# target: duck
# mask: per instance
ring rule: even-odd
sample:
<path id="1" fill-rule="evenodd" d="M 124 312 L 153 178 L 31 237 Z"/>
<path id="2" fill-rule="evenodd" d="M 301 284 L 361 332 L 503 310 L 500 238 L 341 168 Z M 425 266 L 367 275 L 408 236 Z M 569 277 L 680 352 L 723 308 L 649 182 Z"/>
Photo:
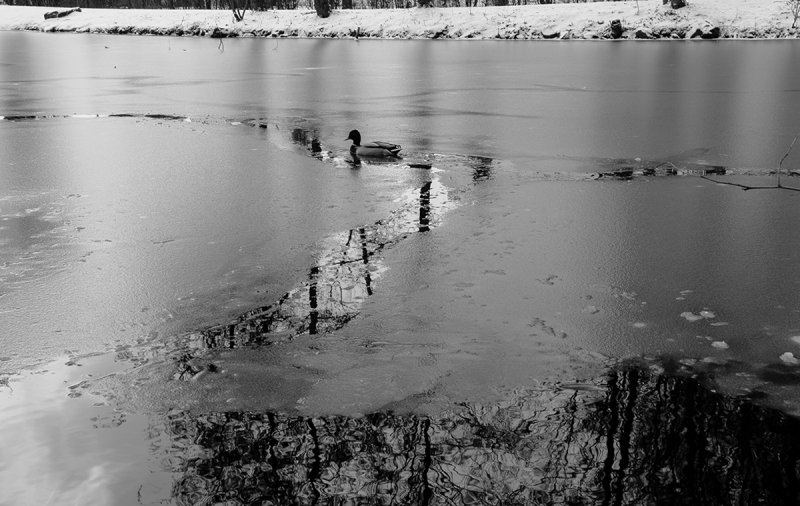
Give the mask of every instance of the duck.
<path id="1" fill-rule="evenodd" d="M 361 144 L 361 133 L 357 130 L 351 130 L 346 140 L 354 141 L 350 148 L 350 154 L 357 157 L 374 158 L 398 158 L 401 146 L 396 144 L 380 141 L 375 141 Z"/>

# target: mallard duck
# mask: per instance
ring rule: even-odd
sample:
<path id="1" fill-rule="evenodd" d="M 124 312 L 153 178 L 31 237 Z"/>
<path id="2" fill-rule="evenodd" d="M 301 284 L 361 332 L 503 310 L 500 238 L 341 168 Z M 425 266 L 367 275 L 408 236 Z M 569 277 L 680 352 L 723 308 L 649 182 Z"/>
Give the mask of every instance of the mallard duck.
<path id="1" fill-rule="evenodd" d="M 368 142 L 361 146 L 361 133 L 357 130 L 351 130 L 347 139 L 354 141 L 350 148 L 351 155 L 368 158 L 395 158 L 399 157 L 399 153 L 401 146 L 391 143 L 379 141 Z"/>

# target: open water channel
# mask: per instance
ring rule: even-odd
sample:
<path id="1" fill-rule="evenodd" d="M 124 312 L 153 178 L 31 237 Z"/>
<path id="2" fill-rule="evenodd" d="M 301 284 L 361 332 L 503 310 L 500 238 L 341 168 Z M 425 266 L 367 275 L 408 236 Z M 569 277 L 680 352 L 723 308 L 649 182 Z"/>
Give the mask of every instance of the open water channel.
<path id="1" fill-rule="evenodd" d="M 800 487 L 800 393 L 800 191 L 800 146 L 789 149 L 800 130 L 800 46 L 794 41 L 611 43 L 205 39 L 18 33 L 0 33 L 0 432 L 0 504 L 673 504 L 797 504 Z M 352 128 L 405 147 L 401 161 L 353 164 L 344 139 Z"/>

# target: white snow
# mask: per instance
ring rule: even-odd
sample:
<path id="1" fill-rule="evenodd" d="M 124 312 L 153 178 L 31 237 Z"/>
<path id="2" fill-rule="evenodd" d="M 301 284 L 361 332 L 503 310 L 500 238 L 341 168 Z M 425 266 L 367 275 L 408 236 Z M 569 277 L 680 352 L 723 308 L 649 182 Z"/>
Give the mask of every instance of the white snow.
<path id="1" fill-rule="evenodd" d="M 793 21 L 786 0 L 694 0 L 685 8 L 674 10 L 656 0 L 634 1 L 468 8 L 464 7 L 360 10 L 335 10 L 329 18 L 321 19 L 311 10 L 247 12 L 244 22 L 235 23 L 231 11 L 202 10 L 84 9 L 64 17 L 44 20 L 44 12 L 64 9 L 0 5 L 0 29 L 177 35 L 208 35 L 229 36 L 431 38 L 477 39 L 504 38 L 536 39 L 546 37 L 587 39 L 609 37 L 612 20 L 620 20 L 624 31 L 623 38 L 642 36 L 683 38 L 715 26 L 723 38 L 758 38 L 798 37 L 800 30 L 790 28 Z"/>
<path id="2" fill-rule="evenodd" d="M 800 360 L 799 360 L 794 356 L 792 352 L 786 352 L 781 355 L 780 354 L 780 359 L 785 363 L 787 364 L 794 365 L 800 364 Z"/>
<path id="3" fill-rule="evenodd" d="M 705 319 L 712 319 L 716 318 L 716 314 L 714 312 L 707 309 L 704 309 L 697 314 L 687 311 L 681 313 L 680 316 L 690 322 L 694 322 L 699 321 Z M 711 325 L 715 326 L 724 325 L 728 324 L 724 322 L 718 322 L 716 323 L 711 323 Z"/>
<path id="4" fill-rule="evenodd" d="M 693 322 L 698 321 L 703 319 L 703 317 L 699 315 L 687 311 L 680 314 L 680 316 L 690 322 Z"/>

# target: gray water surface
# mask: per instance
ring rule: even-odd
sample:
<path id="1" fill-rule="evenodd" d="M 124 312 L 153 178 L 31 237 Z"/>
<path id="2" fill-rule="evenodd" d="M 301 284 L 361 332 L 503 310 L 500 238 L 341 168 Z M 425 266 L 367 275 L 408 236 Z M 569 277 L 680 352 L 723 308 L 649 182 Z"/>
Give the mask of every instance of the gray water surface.
<path id="1" fill-rule="evenodd" d="M 591 393 L 607 388 L 599 378 L 610 361 L 639 356 L 660 357 L 659 366 L 712 375 L 727 394 L 751 396 L 787 413 L 798 414 L 796 355 L 800 356 L 799 192 L 786 189 L 744 189 L 739 186 L 776 186 L 774 171 L 800 129 L 795 42 L 649 43 L 243 40 L 0 33 L 0 212 L 0 370 L 3 380 L 0 446 L 13 455 L 0 470 L 0 483 L 13 502 L 135 503 L 139 499 L 185 501 L 194 458 L 213 458 L 216 448 L 185 448 L 185 433 L 230 425 L 213 413 L 266 423 L 264 413 L 352 417 L 384 411 L 446 418 L 458 403 L 496 407 L 551 391 L 562 415 L 560 383 Z M 351 128 L 404 145 L 404 161 L 353 165 L 343 140 Z M 782 163 L 784 186 L 800 187 L 789 171 L 797 169 L 800 154 L 793 150 Z"/>
<path id="2" fill-rule="evenodd" d="M 118 37 L 54 34 L 44 37 L 26 33 L 3 33 L 2 114 L 151 113 L 237 118 L 250 117 L 297 117 L 314 122 L 322 138 L 337 141 L 354 125 L 368 135 L 388 135 L 411 150 L 478 154 L 494 158 L 520 160 L 563 156 L 663 158 L 700 149 L 707 150 L 708 161 L 741 167 L 774 167 L 798 129 L 797 107 L 800 102 L 796 64 L 800 49 L 790 41 L 725 41 L 721 43 L 605 43 L 557 42 L 526 44 L 506 41 L 440 41 L 430 44 L 413 41 L 253 40 L 248 39 L 218 40 L 165 37 Z"/>

